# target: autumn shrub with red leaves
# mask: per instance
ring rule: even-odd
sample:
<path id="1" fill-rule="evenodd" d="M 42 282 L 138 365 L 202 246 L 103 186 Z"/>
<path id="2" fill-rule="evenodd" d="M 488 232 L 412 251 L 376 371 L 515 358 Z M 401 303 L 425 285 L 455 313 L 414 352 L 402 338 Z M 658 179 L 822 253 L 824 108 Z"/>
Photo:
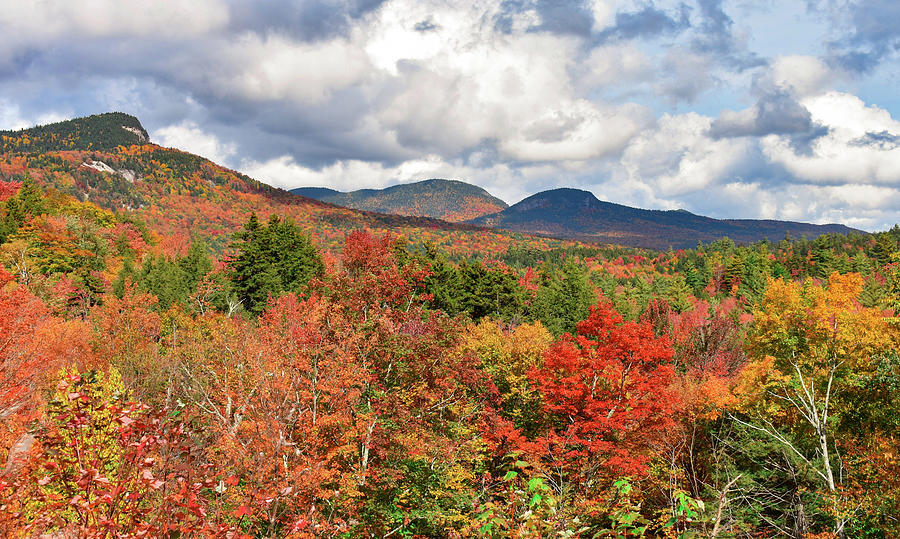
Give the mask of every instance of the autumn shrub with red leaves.
<path id="1" fill-rule="evenodd" d="M 4 181 L 0 180 L 0 202 L 8 199 L 16 194 L 21 186 L 21 182 L 11 181 Z"/>
<path id="2" fill-rule="evenodd" d="M 585 484 L 593 483 L 598 476 L 607 478 L 643 476 L 647 472 L 650 445 L 670 427 L 680 402 L 668 389 L 674 377 L 672 362 L 674 352 L 668 336 L 656 337 L 650 324 L 624 321 L 608 302 L 602 301 L 590 309 L 589 317 L 577 325 L 577 335 L 565 335 L 545 354 L 543 366 L 531 372 L 532 381 L 542 395 L 548 422 L 546 433 L 529 446 L 532 451 L 537 450 L 552 468 L 564 471 L 568 481 Z"/>
<path id="3" fill-rule="evenodd" d="M 48 420 L 37 432 L 37 442 L 25 467 L 21 472 L 0 481 L 0 530 L 7 536 L 37 536 L 43 533 L 55 533 L 62 537 L 106 538 L 186 536 L 195 537 L 223 537 L 234 525 L 219 518 L 216 475 L 203 458 L 203 450 L 193 443 L 192 434 L 185 424 L 166 414 L 136 403 L 123 401 L 117 392 L 117 375 L 92 372 L 83 375 L 67 373 L 57 386 L 56 397 L 48 406 Z"/>

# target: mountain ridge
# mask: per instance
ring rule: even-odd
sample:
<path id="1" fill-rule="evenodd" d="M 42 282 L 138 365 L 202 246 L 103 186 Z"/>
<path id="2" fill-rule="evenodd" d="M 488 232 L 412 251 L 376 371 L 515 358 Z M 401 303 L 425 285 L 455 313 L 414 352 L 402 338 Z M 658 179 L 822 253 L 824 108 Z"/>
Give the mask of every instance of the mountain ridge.
<path id="1" fill-rule="evenodd" d="M 156 234 L 165 253 L 181 253 L 194 238 L 202 239 L 217 253 L 227 252 L 232 235 L 243 227 L 252 211 L 263 221 L 274 214 L 291 219 L 325 249 L 337 249 L 348 234 L 357 230 L 367 230 L 377 235 L 387 234 L 414 245 L 433 244 L 453 256 L 503 253 L 512 244 L 529 245 L 540 249 L 555 248 L 578 243 L 532 236 L 424 217 L 386 214 L 351 209 L 289 193 L 197 155 L 151 143 L 137 118 L 121 113 L 108 113 L 14 131 L 4 131 L 0 140 L 0 182 L 21 182 L 29 178 L 45 189 L 54 190 L 107 210 L 132 214 L 143 222 Z"/>
<path id="2" fill-rule="evenodd" d="M 826 233 L 859 232 L 843 225 L 818 225 L 785 221 L 742 219 L 715 219 L 680 210 L 646 210 L 598 200 L 591 192 L 570 188 L 559 188 L 535 194 L 510 207 L 481 188 L 456 180 L 433 179 L 376 190 L 360 190 L 349 195 L 376 199 L 375 207 L 351 210 L 325 198 L 339 192 L 325 188 L 296 188 L 293 193 L 281 190 L 193 154 L 152 144 L 138 118 L 116 111 L 21 130 L 0 132 L 0 152 L 8 157 L 0 166 L 0 179 L 19 180 L 28 176 L 85 200 L 95 201 L 109 209 L 123 208 L 146 214 L 163 235 L 179 235 L 198 227 L 216 244 L 223 246 L 245 215 L 254 210 L 263 215 L 278 211 L 291 216 L 326 243 L 335 245 L 347 231 L 362 227 L 405 234 L 418 241 L 439 241 L 454 249 L 484 251 L 484 245 L 500 246 L 526 235 L 525 241 L 543 242 L 555 239 L 658 249 L 693 247 L 700 241 L 708 243 L 726 236 L 739 243 L 804 235 L 812 239 Z M 402 214 L 390 204 L 404 206 Z"/>
<path id="3" fill-rule="evenodd" d="M 0 153 L 15 152 L 29 152 L 79 150 L 108 150 L 118 147 L 150 142 L 149 134 L 137 117 L 121 112 L 108 112 L 15 130 L 0 130 Z"/>
<path id="4" fill-rule="evenodd" d="M 787 234 L 796 236 L 805 235 L 812 238 L 829 233 L 863 232 L 838 223 L 821 225 L 789 221 L 749 219 L 718 219 L 694 214 L 686 210 L 653 210 L 637 208 L 600 200 L 591 192 L 573 188 L 557 188 L 534 194 L 502 211 L 467 221 L 471 224 L 545 236 L 601 243 L 620 243 L 631 246 L 658 249 L 695 247 L 698 241 L 707 243 L 726 236 L 739 243 L 751 243 L 765 239 L 779 239 Z"/>
<path id="5" fill-rule="evenodd" d="M 354 209 L 400 215 L 430 217 L 452 222 L 461 222 L 499 211 L 508 207 L 506 203 L 482 188 L 459 180 L 433 178 L 414 182 L 399 184 L 381 189 L 363 189 L 345 192 L 323 187 L 301 187 L 290 190 L 291 193 Z"/>

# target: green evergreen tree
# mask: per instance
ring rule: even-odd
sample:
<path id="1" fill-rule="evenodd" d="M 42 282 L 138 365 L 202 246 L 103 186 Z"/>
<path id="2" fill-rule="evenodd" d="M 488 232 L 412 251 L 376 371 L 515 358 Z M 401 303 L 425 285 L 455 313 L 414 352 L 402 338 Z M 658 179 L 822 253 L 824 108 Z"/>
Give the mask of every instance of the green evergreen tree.
<path id="1" fill-rule="evenodd" d="M 453 317 L 461 311 L 460 300 L 460 278 L 459 271 L 440 253 L 435 245 L 429 242 L 425 246 L 425 253 L 417 257 L 417 261 L 430 268 L 432 274 L 423 280 L 424 292 L 432 296 L 430 303 L 431 307 L 442 311 Z"/>
<path id="2" fill-rule="evenodd" d="M 194 241 L 189 248 L 188 253 L 176 263 L 183 274 L 186 282 L 188 291 L 192 292 L 200 281 L 213 269 L 213 262 L 209 254 L 209 247 L 204 241 Z"/>
<path id="3" fill-rule="evenodd" d="M 123 262 L 123 266 L 112 285 L 112 291 L 115 296 L 121 299 L 124 296 L 126 283 L 136 281 L 136 275 L 137 273 L 134 267 L 134 260 L 130 257 L 126 257 Z"/>
<path id="4" fill-rule="evenodd" d="M 159 309 L 165 310 L 180 300 L 184 302 L 188 296 L 186 279 L 176 262 L 163 256 L 147 257 L 139 275 L 138 283 L 141 288 L 154 294 L 159 300 L 157 305 Z"/>
<path id="5" fill-rule="evenodd" d="M 12 197 L 4 202 L 0 202 L 0 244 L 5 243 L 11 236 L 15 234 L 24 222 L 24 212 L 17 197 Z"/>
<path id="6" fill-rule="evenodd" d="M 214 267 L 207 245 L 199 241 L 191 243 L 187 255 L 173 259 L 161 255 L 157 256 L 148 255 L 139 269 L 135 269 L 132 260 L 126 257 L 122 269 L 113 285 L 113 292 L 120 297 L 124 292 L 126 282 L 131 281 L 136 283 L 140 289 L 155 295 L 158 300 L 156 309 L 165 310 L 175 303 L 187 304 L 190 297 L 196 290 L 199 283 Z"/>
<path id="7" fill-rule="evenodd" d="M 751 298 L 756 298 L 763 294 L 767 285 L 767 278 L 771 271 L 771 261 L 769 258 L 769 251 L 766 243 L 762 243 L 756 249 L 748 248 L 743 249 L 742 257 L 744 261 L 741 279 L 741 292 L 745 295 Z"/>
<path id="8" fill-rule="evenodd" d="M 589 313 L 589 307 L 597 301 L 593 290 L 586 267 L 567 259 L 562 266 L 548 275 L 548 280 L 539 288 L 533 307 L 534 317 L 542 322 L 549 331 L 557 336 L 567 332 L 574 334 L 576 324 L 582 320 L 586 319 Z"/>
<path id="9" fill-rule="evenodd" d="M 478 320 L 486 316 L 509 320 L 522 314 L 524 298 L 524 293 L 518 281 L 518 277 L 514 274 L 501 268 L 490 268 L 479 262 L 464 261 L 458 266 L 459 282 L 459 292 L 457 302 L 460 312 L 466 312 L 474 320 Z"/>
<path id="10" fill-rule="evenodd" d="M 283 292 L 301 292 L 310 280 L 324 270 L 324 265 L 310 238 L 290 220 L 282 220 L 274 214 L 266 225 L 261 225 L 254 212 L 242 230 L 235 234 L 235 241 L 230 246 L 236 251 L 229 264 L 229 277 L 238 299 L 248 312 L 257 315 L 265 309 L 269 296 L 276 296 Z"/>
<path id="11" fill-rule="evenodd" d="M 682 275 L 674 275 L 668 282 L 668 288 L 664 297 L 673 309 L 678 313 L 682 313 L 690 309 L 692 305 L 691 297 L 692 295 L 692 290 Z"/>
<path id="12" fill-rule="evenodd" d="M 26 176 L 16 196 L 21 203 L 22 209 L 26 214 L 34 216 L 40 215 L 46 213 L 47 209 L 43 197 L 43 191 L 30 177 Z"/>
<path id="13" fill-rule="evenodd" d="M 897 249 L 891 234 L 887 233 L 881 233 L 876 235 L 876 240 L 870 251 L 871 255 L 877 262 L 880 267 L 885 265 L 891 262 L 892 255 Z"/>
<path id="14" fill-rule="evenodd" d="M 28 217 L 44 214 L 47 210 L 42 191 L 31 178 L 26 176 L 22 183 L 17 194 L 0 204 L 0 244 L 4 243 L 22 227 Z"/>

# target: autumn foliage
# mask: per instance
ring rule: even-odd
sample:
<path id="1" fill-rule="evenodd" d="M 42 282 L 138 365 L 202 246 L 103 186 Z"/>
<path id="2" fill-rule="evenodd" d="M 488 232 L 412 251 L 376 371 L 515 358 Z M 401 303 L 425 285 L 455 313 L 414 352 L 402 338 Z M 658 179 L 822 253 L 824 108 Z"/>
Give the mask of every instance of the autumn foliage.
<path id="1" fill-rule="evenodd" d="M 898 306 L 900 229 L 875 236 L 838 236 L 739 246 L 725 239 L 695 249 L 664 252 L 582 245 L 458 228 L 431 228 L 413 218 L 359 214 L 294 198 L 193 156 L 144 144 L 115 145 L 110 137 L 96 151 L 73 148 L 84 134 L 79 128 L 62 138 L 43 130 L 35 140 L 3 140 L 10 147 L 67 147 L 44 153 L 9 152 L 0 165 L 0 534 L 6 537 L 772 537 L 897 536 L 900 375 Z M 114 211 L 70 195 L 89 185 L 91 198 Z M 81 165 L 102 161 L 120 172 L 114 174 Z M 177 231 L 195 226 L 194 239 Z"/>
<path id="2" fill-rule="evenodd" d="M 550 430 L 540 441 L 554 465 L 573 470 L 579 481 L 590 482 L 597 473 L 611 477 L 626 476 L 635 477 L 646 473 L 649 459 L 647 449 L 654 438 L 664 435 L 679 405 L 675 395 L 667 390 L 674 378 L 672 362 L 674 352 L 668 337 L 656 337 L 648 324 L 637 322 L 625 322 L 609 303 L 602 301 L 591 309 L 589 317 L 577 325 L 578 335 L 561 339 L 545 355 L 542 368 L 532 370 L 531 378 L 543 397 Z"/>

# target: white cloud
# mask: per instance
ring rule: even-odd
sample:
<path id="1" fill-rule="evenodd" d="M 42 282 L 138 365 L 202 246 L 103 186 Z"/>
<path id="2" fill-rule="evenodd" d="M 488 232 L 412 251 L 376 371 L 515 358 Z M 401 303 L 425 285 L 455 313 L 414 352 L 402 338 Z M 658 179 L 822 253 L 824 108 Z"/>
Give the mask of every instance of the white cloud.
<path id="1" fill-rule="evenodd" d="M 712 121 L 709 117 L 693 113 L 674 116 L 665 114 L 659 121 L 657 130 L 647 130 L 637 137 L 624 152 L 622 164 L 630 180 L 650 184 L 655 195 L 662 198 L 671 198 L 703 190 L 724 179 L 734 172 L 752 146 L 752 142 L 736 139 L 713 139 L 708 134 Z"/>
<path id="2" fill-rule="evenodd" d="M 235 143 L 223 143 L 215 136 L 205 132 L 195 123 L 187 121 L 179 124 L 171 125 L 154 131 L 151 135 L 152 140 L 163 146 L 177 148 L 206 158 L 214 162 L 227 165 L 235 154 L 237 150 Z"/>
<path id="3" fill-rule="evenodd" d="M 838 78 L 837 74 L 821 60 L 815 57 L 807 55 L 789 55 L 777 57 L 772 63 L 770 71 L 767 75 L 769 83 L 777 88 L 787 91 L 797 96 L 808 96 L 821 93 L 829 88 Z"/>
<path id="4" fill-rule="evenodd" d="M 628 105 L 621 107 L 600 107 L 584 100 L 580 100 L 573 103 L 563 103 L 558 110 L 546 110 L 525 125 L 518 125 L 513 135 L 500 142 L 499 148 L 504 155 L 519 161 L 582 161 L 600 158 L 620 151 L 630 139 L 652 123 L 652 116 L 649 110 L 639 105 Z"/>
<path id="5" fill-rule="evenodd" d="M 652 61 L 647 54 L 634 44 L 627 43 L 600 46 L 593 49 L 587 59 L 582 65 L 585 70 L 582 82 L 588 88 L 629 85 L 646 82 L 652 79 L 653 73 Z"/>
<path id="6" fill-rule="evenodd" d="M 387 132 L 394 133 L 401 144 L 448 156 L 471 150 L 485 142 L 495 143 L 501 157 L 518 161 L 575 160 L 593 159 L 617 152 L 640 129 L 651 122 L 650 110 L 638 105 L 613 106 L 580 97 L 571 73 L 575 68 L 579 43 L 575 38 L 546 33 L 528 33 L 498 34 L 489 22 L 492 12 L 476 2 L 460 9 L 430 5 L 420 10 L 397 2 L 383 8 L 367 50 L 374 64 L 402 79 L 403 86 L 376 115 Z M 427 16 L 439 28 L 422 36 L 411 30 L 415 22 Z M 629 63 L 640 63 L 636 53 Z"/>
<path id="7" fill-rule="evenodd" d="M 77 2 L 66 0 L 43 0 L 31 2 L 7 2 L 0 11 L 0 28 L 13 29 L 18 36 L 30 36 L 35 40 L 65 35 L 70 38 L 74 36 L 105 37 L 119 36 L 124 37 L 150 36 L 180 38 L 196 35 L 202 35 L 221 28 L 228 22 L 229 9 L 220 0 L 193 0 L 189 2 L 174 0 L 134 0 L 127 2 L 115 0 L 84 0 Z"/>
<path id="8" fill-rule="evenodd" d="M 890 187 L 860 184 L 847 184 L 835 186 L 826 186 L 821 189 L 824 195 L 848 208 L 866 210 L 877 210 L 891 208 L 900 206 L 900 190 Z"/>
<path id="9" fill-rule="evenodd" d="M 23 117 L 20 107 L 6 100 L 0 99 L 0 129 L 5 130 L 16 130 L 38 125 L 42 125 L 61 121 L 71 117 L 71 114 L 66 114 L 56 111 L 46 111 L 30 119 Z"/>
<path id="10" fill-rule="evenodd" d="M 870 135 L 900 138 L 900 123 L 892 118 L 889 112 L 876 106 L 868 106 L 859 98 L 850 94 L 834 92 L 805 99 L 801 103 L 810 111 L 813 121 L 827 127 L 829 132 L 812 143 L 810 153 L 797 153 L 788 137 L 772 135 L 761 139 L 761 146 L 766 156 L 773 162 L 783 166 L 794 176 L 815 183 L 900 184 L 900 144 L 878 144 L 866 138 Z"/>
<path id="11" fill-rule="evenodd" d="M 223 44 L 222 48 L 213 52 L 221 63 L 208 63 L 209 69 L 198 73 L 188 72 L 184 74 L 196 84 L 205 86 L 209 91 L 235 95 L 249 100 L 274 102 L 283 101 L 306 105 L 314 105 L 327 99 L 333 92 L 358 83 L 367 77 L 370 67 L 367 57 L 357 46 L 342 37 L 315 44 L 299 42 L 277 35 L 259 36 L 255 34 L 245 34 L 235 42 Z M 196 79 L 197 75 L 209 78 L 201 81 Z"/>
<path id="12" fill-rule="evenodd" d="M 711 88 L 716 83 L 712 74 L 711 61 L 707 56 L 696 54 L 681 48 L 673 48 L 667 52 L 657 73 L 658 81 L 655 87 L 656 93 L 671 103 L 686 102 L 690 103 L 695 101 L 701 94 Z"/>
<path id="13" fill-rule="evenodd" d="M 442 166 L 441 160 L 434 157 L 406 162 L 396 167 L 386 167 L 382 164 L 356 160 L 338 161 L 331 165 L 317 170 L 298 164 L 291 156 L 285 155 L 264 162 L 248 161 L 242 163 L 241 168 L 245 173 L 272 185 L 286 189 L 303 186 L 326 186 L 339 190 L 349 191 L 364 188 L 382 188 L 397 182 L 401 183 L 421 179 Z"/>
<path id="14" fill-rule="evenodd" d="M 35 124 L 23 118 L 19 107 L 5 100 L 0 100 L 0 129 L 7 130 L 13 130 L 25 128 Z"/>
<path id="15" fill-rule="evenodd" d="M 887 229 L 899 219 L 896 208 L 900 206 L 900 176 L 894 171 L 900 160 L 888 141 L 876 148 L 858 144 L 867 133 L 900 134 L 896 123 L 885 110 L 867 106 L 856 97 L 845 94 L 830 93 L 801 102 L 810 109 L 813 120 L 829 127 L 830 133 L 813 144 L 813 154 L 806 156 L 794 149 L 788 137 L 770 136 L 759 140 L 751 137 L 713 139 L 709 134 L 712 118 L 694 113 L 661 116 L 656 129 L 645 131 L 631 141 L 623 153 L 621 164 L 624 170 L 614 174 L 611 181 L 594 186 L 594 192 L 611 194 L 621 200 L 635 205 L 659 208 L 683 208 L 721 218 L 757 218 L 845 224 L 869 230 Z M 792 182 L 784 183 L 783 178 L 757 175 L 778 175 L 762 160 L 767 159 L 786 168 L 793 176 Z"/>

